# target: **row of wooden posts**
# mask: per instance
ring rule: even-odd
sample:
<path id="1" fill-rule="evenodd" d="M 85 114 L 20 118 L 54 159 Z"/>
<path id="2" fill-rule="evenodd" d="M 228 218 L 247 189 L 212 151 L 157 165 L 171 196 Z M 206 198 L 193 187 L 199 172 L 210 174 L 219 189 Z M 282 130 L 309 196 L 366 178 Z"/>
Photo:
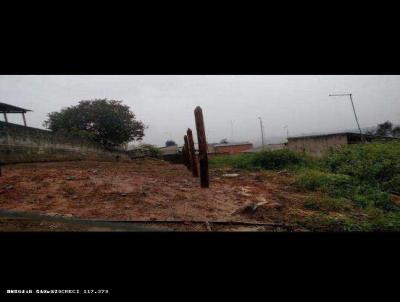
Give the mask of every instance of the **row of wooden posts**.
<path id="1" fill-rule="evenodd" d="M 196 156 L 194 143 L 193 138 L 192 130 L 189 128 L 186 135 L 184 135 L 184 146 L 182 150 L 183 161 L 185 165 L 192 173 L 193 177 L 200 177 L 200 186 L 203 188 L 209 188 L 209 174 L 208 167 L 207 144 L 202 110 L 199 106 L 194 109 L 195 120 L 198 142 L 198 148 L 199 152 L 198 156 Z"/>

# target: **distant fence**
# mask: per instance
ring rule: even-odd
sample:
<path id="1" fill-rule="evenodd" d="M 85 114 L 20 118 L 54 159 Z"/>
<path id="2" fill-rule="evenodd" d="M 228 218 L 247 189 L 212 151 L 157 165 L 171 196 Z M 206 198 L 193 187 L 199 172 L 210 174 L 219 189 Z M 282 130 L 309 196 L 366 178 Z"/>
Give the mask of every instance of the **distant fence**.
<path id="1" fill-rule="evenodd" d="M 125 151 L 120 150 L 106 150 L 100 145 L 90 141 L 78 137 L 56 133 L 49 131 L 0 121 L 0 162 L 5 163 L 39 162 L 42 161 L 61 161 L 84 160 L 114 161 L 119 160 L 130 160 Z"/>

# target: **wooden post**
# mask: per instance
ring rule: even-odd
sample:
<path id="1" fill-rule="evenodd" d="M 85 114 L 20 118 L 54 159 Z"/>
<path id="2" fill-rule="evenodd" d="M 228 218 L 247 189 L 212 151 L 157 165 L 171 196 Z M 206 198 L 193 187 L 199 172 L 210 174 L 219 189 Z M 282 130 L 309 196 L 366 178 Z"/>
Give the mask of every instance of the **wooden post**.
<path id="1" fill-rule="evenodd" d="M 202 110 L 198 105 L 194 111 L 196 126 L 198 140 L 199 150 L 199 156 L 200 176 L 201 188 L 209 188 L 209 180 L 208 163 L 207 148 L 207 144 L 205 132 L 204 122 Z"/>
<path id="2" fill-rule="evenodd" d="M 27 126 L 26 120 L 24 112 L 23 111 L 22 115 L 25 127 Z"/>
<path id="3" fill-rule="evenodd" d="M 5 122 L 8 123 L 7 115 L 6 112 L 3 112 L 4 116 Z"/>
<path id="4" fill-rule="evenodd" d="M 185 146 L 182 147 L 182 153 L 183 163 L 186 167 L 187 166 L 186 157 L 186 155 Z"/>
<path id="5" fill-rule="evenodd" d="M 191 170 L 190 156 L 190 152 L 189 147 L 187 135 L 185 135 L 184 138 L 185 155 L 186 159 L 187 166 L 188 170 Z"/>
<path id="6" fill-rule="evenodd" d="M 192 173 L 193 177 L 199 177 L 198 170 L 196 157 L 194 143 L 193 138 L 192 131 L 190 128 L 187 131 L 187 135 L 189 148 L 190 152 L 189 151 L 190 157 L 190 161 L 192 169 Z"/>

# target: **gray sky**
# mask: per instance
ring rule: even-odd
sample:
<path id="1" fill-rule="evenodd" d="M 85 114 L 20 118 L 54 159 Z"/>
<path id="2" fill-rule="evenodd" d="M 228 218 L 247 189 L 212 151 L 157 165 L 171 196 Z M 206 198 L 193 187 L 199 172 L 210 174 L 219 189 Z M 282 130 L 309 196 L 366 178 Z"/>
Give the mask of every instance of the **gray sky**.
<path id="1" fill-rule="evenodd" d="M 150 127 L 145 132 L 144 142 L 162 146 L 167 139 L 172 139 L 181 144 L 187 128 L 195 129 L 193 110 L 198 105 L 203 108 L 208 142 L 218 142 L 224 138 L 232 139 L 230 121 L 233 120 L 233 140 L 237 141 L 248 140 L 254 142 L 260 141 L 260 129 L 257 117 L 263 117 L 265 137 L 285 137 L 286 133 L 284 126 L 289 125 L 289 135 L 297 135 L 305 133 L 343 130 L 356 128 L 355 122 L 350 102 L 347 98 L 336 98 L 328 97 L 328 93 L 341 93 L 352 92 L 361 127 L 373 126 L 387 120 L 400 124 L 400 76 L 252 76 L 248 75 L 208 76 L 101 76 L 97 75 L 57 76 L 52 75 L 38 76 L 17 76 L 0 75 L 0 101 L 34 110 L 26 115 L 29 126 L 41 128 L 47 113 L 77 104 L 81 100 L 100 98 L 120 100 L 131 107 L 137 118 Z M 22 116 L 9 117 L 9 122 L 22 123 Z"/>

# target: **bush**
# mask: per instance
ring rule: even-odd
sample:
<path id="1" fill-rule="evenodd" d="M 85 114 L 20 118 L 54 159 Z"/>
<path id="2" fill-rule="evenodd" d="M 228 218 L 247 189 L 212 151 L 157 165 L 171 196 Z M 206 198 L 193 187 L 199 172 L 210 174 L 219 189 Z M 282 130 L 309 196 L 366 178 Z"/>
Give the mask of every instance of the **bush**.
<path id="1" fill-rule="evenodd" d="M 149 144 L 145 144 L 147 145 L 142 145 L 142 147 L 145 151 L 146 155 L 150 157 L 161 157 L 162 153 L 157 147 Z"/>
<path id="2" fill-rule="evenodd" d="M 254 154 L 252 163 L 254 166 L 266 169 L 276 170 L 298 166 L 305 165 L 307 161 L 305 156 L 291 151 L 286 149 L 271 151 L 265 151 Z"/>
<path id="3" fill-rule="evenodd" d="M 358 182 L 374 186 L 386 191 L 390 190 L 400 192 L 400 142 L 391 142 L 389 143 L 372 143 L 357 145 L 352 145 L 329 154 L 323 161 L 327 170 L 334 173 L 345 174 L 354 177 Z"/>
<path id="4" fill-rule="evenodd" d="M 285 149 L 281 150 L 269 151 L 264 151 L 256 153 L 243 154 L 237 155 L 217 156 L 210 158 L 210 164 L 215 167 L 221 167 L 228 166 L 239 169 L 258 169 L 279 170 L 287 168 L 294 168 L 300 166 L 306 165 L 308 159 L 304 156 Z"/>

